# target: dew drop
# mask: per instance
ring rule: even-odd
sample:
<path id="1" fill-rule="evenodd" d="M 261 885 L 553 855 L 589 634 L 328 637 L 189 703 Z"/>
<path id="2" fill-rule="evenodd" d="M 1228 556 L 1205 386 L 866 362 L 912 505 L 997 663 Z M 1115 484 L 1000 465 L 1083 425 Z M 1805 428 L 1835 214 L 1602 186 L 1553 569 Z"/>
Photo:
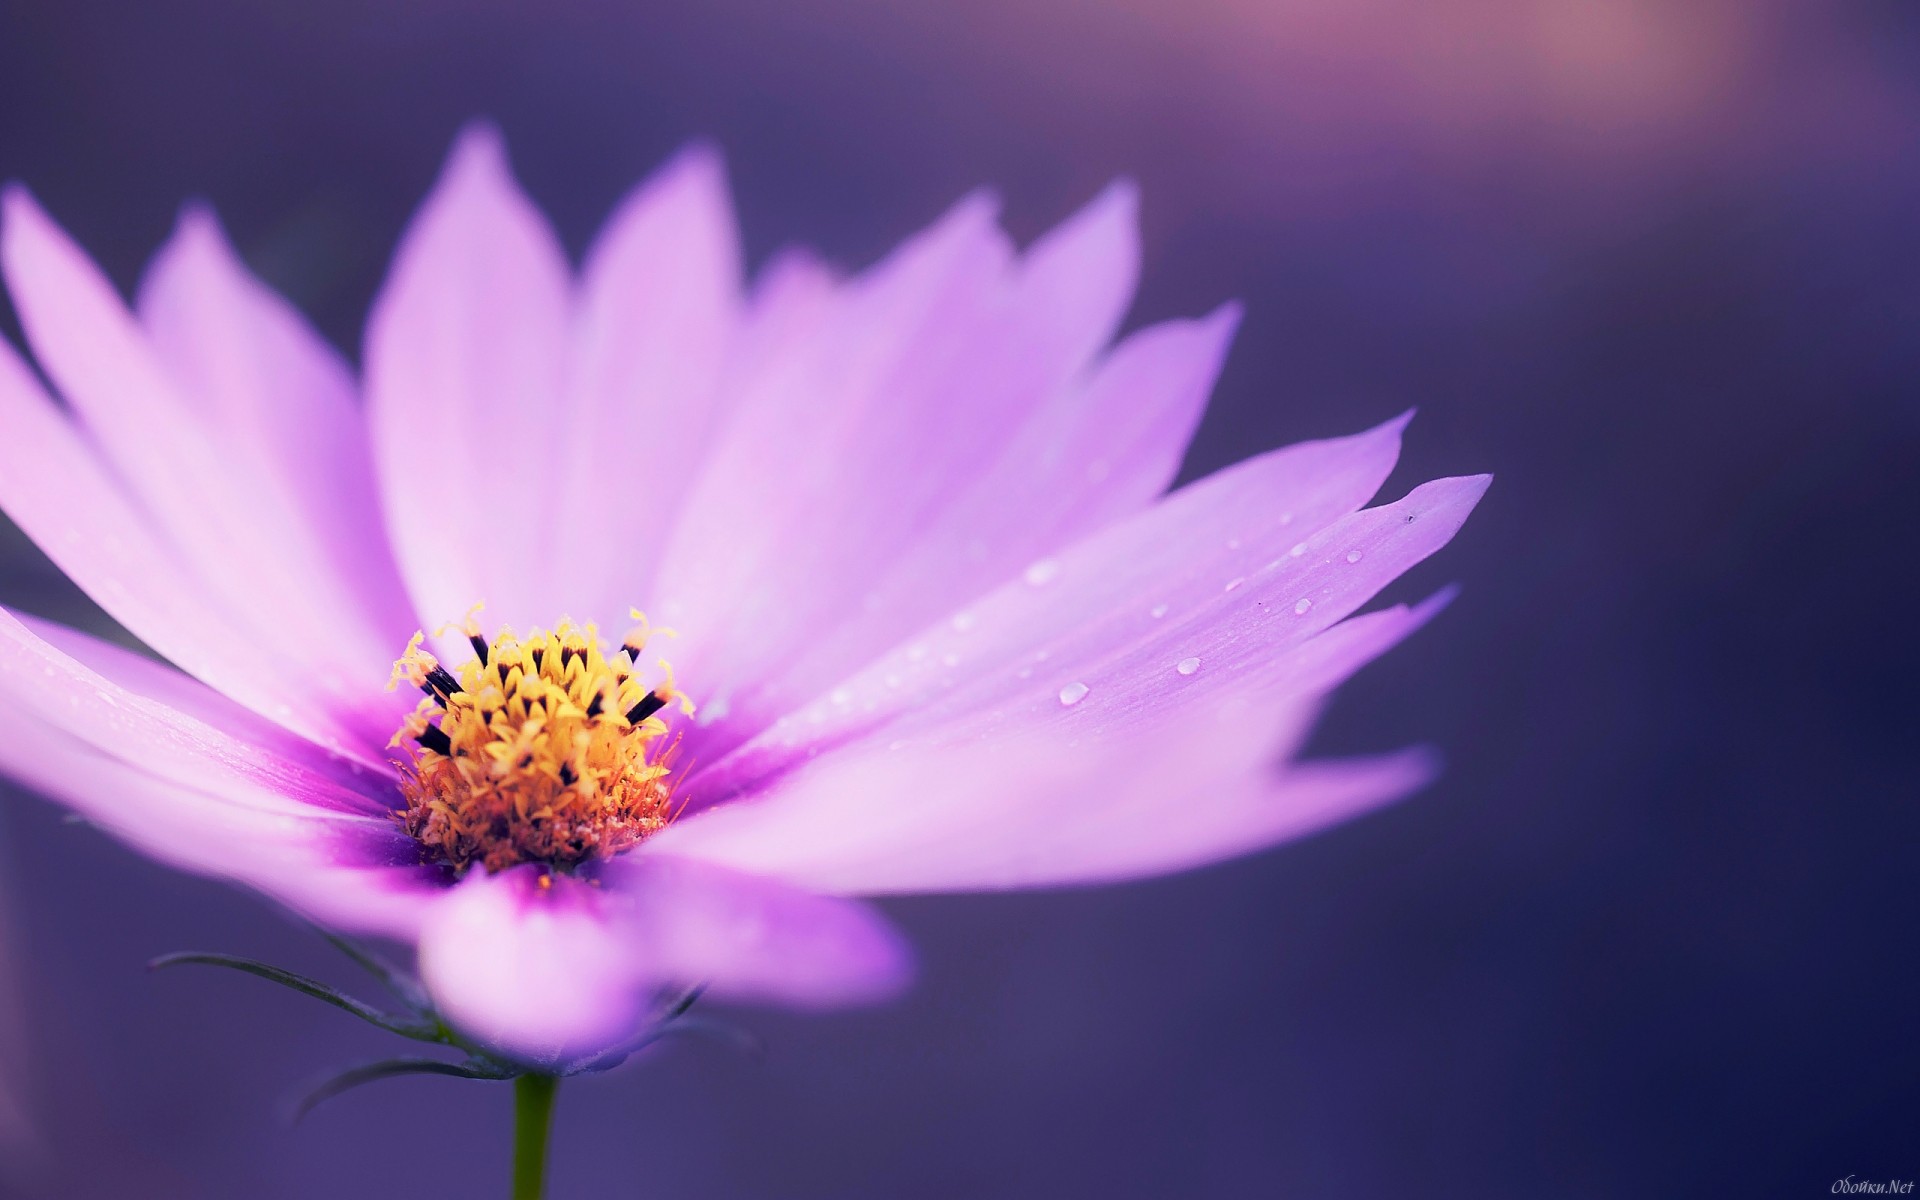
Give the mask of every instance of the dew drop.
<path id="1" fill-rule="evenodd" d="M 1031 678 L 1034 673 L 1034 668 L 1029 666 L 1020 668 L 1016 673 L 1018 678 L 1023 679 Z"/>
<path id="2" fill-rule="evenodd" d="M 1058 563 L 1050 559 L 1043 559 L 1029 566 L 1024 573 L 1025 582 L 1034 587 L 1043 586 L 1055 578 L 1059 571 Z"/>
<path id="3" fill-rule="evenodd" d="M 1227 582 L 1225 586 L 1224 591 L 1231 592 L 1236 590 L 1244 584 L 1244 577 L 1237 577 Z"/>
<path id="4" fill-rule="evenodd" d="M 1183 676 L 1193 675 L 1200 668 L 1200 659 L 1196 657 L 1189 657 L 1180 661 L 1176 666 L 1176 671 Z"/>
<path id="5" fill-rule="evenodd" d="M 961 660 L 959 655 L 952 653 L 948 653 L 942 656 L 942 661 L 943 665 L 950 668 L 958 666 Z"/>
<path id="6" fill-rule="evenodd" d="M 1168 611 L 1168 605 L 1164 603 L 1155 606 L 1151 609 L 1149 614 L 1152 619 L 1159 619 L 1165 616 Z"/>
<path id="7" fill-rule="evenodd" d="M 1348 552 L 1346 556 L 1346 560 L 1349 564 L 1356 563 L 1362 560 L 1363 555 L 1362 551 L 1356 549 Z"/>
<path id="8" fill-rule="evenodd" d="M 903 681 L 901 677 L 897 675 L 887 675 L 884 680 L 885 684 L 888 688 L 898 688 L 902 686 Z"/>
<path id="9" fill-rule="evenodd" d="M 847 688 L 835 688 L 830 696 L 832 703 L 843 707 L 849 705 L 852 700 L 852 694 Z"/>
<path id="10" fill-rule="evenodd" d="M 977 618 L 973 613 L 964 611 L 955 615 L 951 621 L 951 628 L 958 633 L 965 633 L 974 628 L 977 623 Z"/>
<path id="11" fill-rule="evenodd" d="M 1236 537 L 1228 539 L 1226 543 L 1226 549 L 1229 551 L 1235 551 L 1240 548 L 1241 542 L 1239 538 Z"/>
<path id="12" fill-rule="evenodd" d="M 1059 693 L 1059 701 L 1064 706 L 1071 706 L 1079 702 L 1086 697 L 1090 690 L 1086 684 L 1076 681 L 1063 686 Z"/>
<path id="13" fill-rule="evenodd" d="M 1297 558 L 1303 556 L 1307 550 L 1307 546 L 1305 542 L 1295 544 L 1289 551 L 1290 556 Z"/>
<path id="14" fill-rule="evenodd" d="M 1294 607 L 1295 615 L 1303 615 L 1311 609 L 1313 603 L 1311 599 L 1307 598 L 1303 598 L 1298 601 Z"/>
<path id="15" fill-rule="evenodd" d="M 1290 512 L 1283 512 L 1279 517 L 1279 523 L 1283 526 L 1290 525 L 1294 520 L 1294 514 Z"/>
<path id="16" fill-rule="evenodd" d="M 908 660 L 917 662 L 923 660 L 927 657 L 928 651 L 926 646 L 922 644 L 917 644 L 909 648 L 907 654 Z"/>

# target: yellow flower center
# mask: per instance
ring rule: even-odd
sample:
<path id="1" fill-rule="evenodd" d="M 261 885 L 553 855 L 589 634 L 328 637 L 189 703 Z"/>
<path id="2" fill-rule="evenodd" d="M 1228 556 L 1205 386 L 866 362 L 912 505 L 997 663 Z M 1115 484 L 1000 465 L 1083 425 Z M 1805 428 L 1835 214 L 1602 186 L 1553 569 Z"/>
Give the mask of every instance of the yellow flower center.
<path id="1" fill-rule="evenodd" d="M 652 630 L 636 610 L 638 625 L 610 658 L 593 627 L 562 620 L 551 632 L 536 629 L 523 638 L 504 628 L 490 640 L 482 637 L 472 613 L 463 626 L 475 654 L 453 674 L 422 646 L 424 634 L 416 634 L 395 666 L 392 687 L 405 680 L 427 694 L 390 743 L 413 751 L 401 768 L 405 806 L 395 817 L 422 845 L 459 873 L 478 861 L 491 873 L 527 861 L 563 868 L 620 853 L 667 825 L 674 812 L 670 769 L 674 740 L 661 712 L 674 702 L 687 714 L 693 705 L 675 689 L 670 668 L 661 660 L 662 681 L 645 684 L 636 669 Z"/>

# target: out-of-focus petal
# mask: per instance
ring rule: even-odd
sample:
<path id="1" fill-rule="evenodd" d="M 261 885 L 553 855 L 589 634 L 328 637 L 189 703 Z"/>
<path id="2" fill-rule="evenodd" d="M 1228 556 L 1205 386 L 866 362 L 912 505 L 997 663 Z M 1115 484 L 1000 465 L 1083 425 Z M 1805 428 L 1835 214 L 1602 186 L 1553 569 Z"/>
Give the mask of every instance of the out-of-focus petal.
<path id="1" fill-rule="evenodd" d="M 586 259 L 565 399 L 559 417 L 561 463 L 548 620 L 560 614 L 614 625 L 644 596 L 642 586 L 671 522 L 668 518 L 704 457 L 722 409 L 721 383 L 738 340 L 742 311 L 740 252 L 720 157 L 709 148 L 698 146 L 685 150 L 622 202 Z"/>
<path id="2" fill-rule="evenodd" d="M 899 994 L 911 980 L 911 954 L 904 940 L 872 908 L 832 896 L 813 894 L 774 879 L 645 851 L 613 862 L 607 873 L 608 884 L 633 898 L 655 977 L 665 984 L 705 983 L 714 997 L 804 1008 L 824 1008 L 880 1002 Z"/>
<path id="3" fill-rule="evenodd" d="M 244 705 L 303 735 L 353 750 L 371 763 L 379 760 L 359 730 L 367 722 L 341 721 L 323 698 L 308 688 L 301 670 L 281 657 L 272 644 L 250 645 L 245 624 L 228 609 L 222 595 L 184 563 L 112 477 L 80 433 L 53 404 L 10 348 L 0 341 L 0 423 L 9 433 L 0 440 L 0 506 L 74 582 L 118 621 L 161 654 Z M 376 689 L 372 704 L 385 700 Z"/>
<path id="4" fill-rule="evenodd" d="M 176 395 L 197 413 L 203 426 L 226 434 L 233 452 L 253 458 L 296 496 L 335 577 L 348 583 L 388 658 L 418 624 L 394 564 L 374 483 L 366 428 L 349 367 L 290 304 L 256 279 L 239 259 L 211 210 L 197 205 L 182 212 L 174 234 L 148 267 L 135 306 L 159 357 L 178 386 Z"/>
<path id="5" fill-rule="evenodd" d="M 368 696 L 377 694 L 393 652 L 391 629 L 379 629 L 351 580 L 339 570 L 341 547 L 329 548 L 307 508 L 269 464 L 179 395 L 180 387 L 103 275 L 21 189 L 9 188 L 1 199 L 0 261 L 29 339 L 40 361 L 126 489 L 177 552 L 178 562 L 221 600 L 238 625 L 230 635 L 302 674 L 302 688 L 333 722 L 352 727 L 361 743 L 376 745 L 392 727 L 390 711 L 367 720 Z"/>
<path id="6" fill-rule="evenodd" d="M 1415 750 L 1381 758 L 1283 767 L 1277 762 L 1309 726 L 1316 706 L 1309 701 L 1249 703 L 1238 698 L 1170 712 L 1151 738 L 1066 744 L 1038 734 L 1010 734 L 992 742 L 892 749 L 872 742 L 826 757 L 781 779 L 765 797 L 705 812 L 672 826 L 652 843 L 660 852 L 773 875 L 822 891 L 867 894 L 1018 888 L 1119 881 L 1185 869 L 1264 849 L 1404 795 L 1425 783 L 1434 770 L 1429 755 Z"/>
<path id="7" fill-rule="evenodd" d="M 687 635 L 674 662 L 733 715 L 700 736 L 709 751 L 747 734 L 800 697 L 1006 573 L 1025 551 L 1005 546 L 1035 524 L 1059 528 L 1052 515 L 1106 482 L 1078 476 L 1064 499 L 1028 473 L 1049 447 L 1037 445 L 999 474 L 1022 431 L 1061 404 L 1073 405 L 1091 358 L 1111 335 L 1131 295 L 1137 263 L 1130 189 L 1116 187 L 1016 261 L 984 200 L 971 199 L 851 285 L 815 334 L 765 363 L 732 410 L 670 540 L 653 593 L 658 614 Z M 1021 526 L 1018 497 L 997 504 L 977 500 L 990 478 L 1050 504 Z M 903 587 L 888 583 L 893 567 L 919 547 L 918 568 Z M 1051 437 L 1071 443 L 1072 432 L 1056 426 Z"/>
<path id="8" fill-rule="evenodd" d="M 595 889 L 573 876 L 545 874 L 539 867 L 527 866 L 493 874 L 473 870 L 441 900 L 421 932 L 417 966 L 439 1012 L 462 1032 L 531 1065 L 555 1064 L 611 1047 L 634 1032 L 648 1000 L 644 950 L 626 937 L 631 905 L 625 898 Z"/>
<path id="9" fill-rule="evenodd" d="M 1215 621 L 1218 610 L 1238 611 L 1255 594 L 1241 589 L 1262 571 L 1291 579 L 1300 570 L 1323 566 L 1293 542 L 1339 525 L 1381 484 L 1397 457 L 1403 417 L 1359 436 L 1290 446 L 1216 474 L 1030 568 L 986 597 L 903 643 L 699 776 L 696 803 L 706 803 L 779 767 L 900 721 L 922 728 L 973 715 L 1039 710 L 1044 718 L 1070 707 L 1084 713 L 1104 711 L 1124 693 L 1103 690 L 1095 703 L 1060 705 L 1061 690 L 1094 685 L 1093 669 L 1136 647 L 1177 648 L 1169 639 Z M 1252 616 L 1273 618 L 1265 628 L 1270 639 L 1323 629 L 1346 613 L 1324 605 L 1308 624 L 1252 604 Z M 1174 666 L 1197 651 L 1183 650 L 1158 664 L 1141 685 L 1169 699 L 1192 680 L 1177 674 Z M 1283 647 L 1255 639 L 1248 651 L 1271 656 Z M 1376 571 L 1390 560 L 1377 556 L 1364 578 L 1384 583 Z M 1391 525 L 1392 519 L 1376 515 L 1365 520 Z"/>
<path id="10" fill-rule="evenodd" d="M 561 402 L 569 343 L 570 285 L 565 257 L 549 226 L 513 181 L 497 131 L 475 126 L 461 135 L 437 184 L 405 235 L 368 324 L 365 359 L 367 396 L 377 472 L 402 574 L 428 627 L 460 618 L 475 602 L 486 602 L 488 623 L 547 626 L 559 615 L 549 610 L 555 498 L 566 465 L 561 459 Z"/>
<path id="11" fill-rule="evenodd" d="M 871 910 L 855 902 L 809 894 L 785 884 L 703 864 L 641 853 L 608 865 L 600 887 L 526 866 L 492 876 L 471 872 L 430 919 L 420 943 L 420 972 L 441 1011 L 462 1030 L 528 1063 L 555 1064 L 607 1049 L 634 1033 L 647 1006 L 662 989 L 705 983 L 714 996 L 818 1007 L 885 1000 L 903 988 L 911 970 L 902 940 Z"/>

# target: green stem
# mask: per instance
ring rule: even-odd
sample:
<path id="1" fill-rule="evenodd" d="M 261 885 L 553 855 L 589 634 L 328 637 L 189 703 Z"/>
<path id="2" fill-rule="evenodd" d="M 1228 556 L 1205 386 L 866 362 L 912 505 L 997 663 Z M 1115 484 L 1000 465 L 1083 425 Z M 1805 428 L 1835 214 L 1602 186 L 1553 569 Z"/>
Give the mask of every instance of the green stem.
<path id="1" fill-rule="evenodd" d="M 548 1146 L 558 1077 L 528 1073 L 515 1079 L 515 1122 L 512 1200 L 541 1200 L 544 1194 Z"/>

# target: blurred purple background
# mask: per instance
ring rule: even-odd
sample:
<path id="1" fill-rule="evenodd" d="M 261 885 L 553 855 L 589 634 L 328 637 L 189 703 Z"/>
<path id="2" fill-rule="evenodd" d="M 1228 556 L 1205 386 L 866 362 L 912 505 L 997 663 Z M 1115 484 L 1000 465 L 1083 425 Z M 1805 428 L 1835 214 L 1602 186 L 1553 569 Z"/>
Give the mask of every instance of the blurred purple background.
<path id="1" fill-rule="evenodd" d="M 462 120 L 497 117 L 525 182 L 577 253 L 622 190 L 690 135 L 724 147 L 755 260 L 793 239 L 860 266 L 979 182 L 999 187 L 1014 234 L 1028 239 L 1120 173 L 1142 181 L 1147 264 L 1136 322 L 1245 299 L 1249 314 L 1187 468 L 1192 476 L 1286 441 L 1349 432 L 1420 405 L 1393 494 L 1428 476 L 1493 470 L 1497 486 L 1462 536 L 1393 595 L 1464 581 L 1456 607 L 1342 694 L 1316 743 L 1328 753 L 1433 741 L 1451 762 L 1441 784 L 1411 802 L 1273 854 L 1171 880 L 1091 892 L 890 903 L 924 952 L 923 986 L 895 1009 L 822 1018 L 740 1013 L 770 1046 L 762 1063 L 695 1045 L 562 1089 L 554 1196 L 951 1197 L 1825 1195 L 1836 1178 L 1920 1175 L 1919 886 L 1920 639 L 1912 629 L 1920 507 L 1920 9 L 1906 0 L 1121 0 L 653 4 L 239 0 L 0 5 L 0 177 L 21 179 L 129 287 L 186 197 L 210 198 L 252 263 L 352 353 L 392 243 Z M 18 977 L 0 987 L 0 1190 L 28 1197 L 486 1196 L 504 1190 L 509 1095 L 497 1086 L 424 1078 L 371 1086 L 286 1129 L 279 1104 L 324 1071 L 398 1048 L 338 1014 L 237 975 L 142 972 L 147 957 L 183 947 L 239 951 L 357 985 L 333 951 L 258 900 L 148 864 L 35 800 L 0 806 L 0 945 Z M 8 528 L 0 602 L 102 629 L 100 616 Z"/>

